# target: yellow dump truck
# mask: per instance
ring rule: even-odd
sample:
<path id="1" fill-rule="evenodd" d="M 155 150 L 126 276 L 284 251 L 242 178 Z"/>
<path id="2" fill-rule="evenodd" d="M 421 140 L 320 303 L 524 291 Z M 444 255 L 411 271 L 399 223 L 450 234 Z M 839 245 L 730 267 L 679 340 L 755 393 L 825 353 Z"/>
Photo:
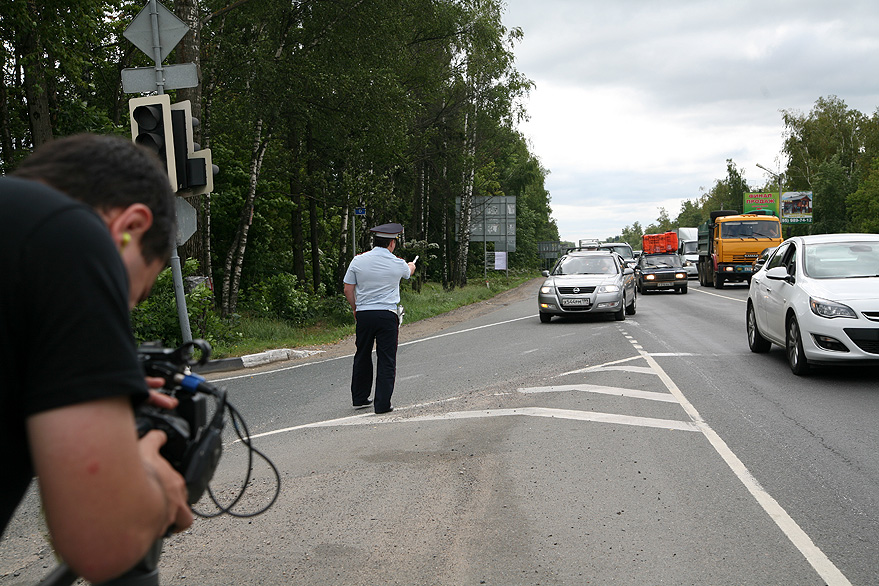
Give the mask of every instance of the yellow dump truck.
<path id="1" fill-rule="evenodd" d="M 776 216 L 753 213 L 740 214 L 736 211 L 720 210 L 710 213 L 710 221 L 698 226 L 698 246 L 699 250 L 698 273 L 699 282 L 703 286 L 713 286 L 719 290 L 725 282 L 750 282 L 752 274 L 752 263 L 765 248 L 778 246 L 782 242 L 780 221 Z"/>

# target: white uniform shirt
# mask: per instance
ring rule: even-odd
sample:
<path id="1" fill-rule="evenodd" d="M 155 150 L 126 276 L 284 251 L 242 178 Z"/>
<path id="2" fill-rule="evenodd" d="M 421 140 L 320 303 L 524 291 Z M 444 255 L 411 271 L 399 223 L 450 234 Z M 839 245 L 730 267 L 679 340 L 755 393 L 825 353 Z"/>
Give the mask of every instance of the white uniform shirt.
<path id="1" fill-rule="evenodd" d="M 381 310 L 395 311 L 400 299 L 399 283 L 401 278 L 410 279 L 410 270 L 406 261 L 394 255 L 385 247 L 377 246 L 371 250 L 356 256 L 351 262 L 344 277 L 343 282 L 350 285 L 355 285 L 356 311 Z"/>

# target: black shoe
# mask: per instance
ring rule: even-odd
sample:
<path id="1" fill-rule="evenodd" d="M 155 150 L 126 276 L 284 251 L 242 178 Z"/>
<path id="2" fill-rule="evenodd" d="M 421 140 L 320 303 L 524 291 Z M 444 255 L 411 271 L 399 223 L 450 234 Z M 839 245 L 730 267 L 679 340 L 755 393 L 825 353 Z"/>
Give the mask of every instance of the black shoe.
<path id="1" fill-rule="evenodd" d="M 380 410 L 376 409 L 375 412 L 375 414 L 383 414 L 392 412 L 395 409 L 392 407 L 393 406 L 389 407 L 385 410 Z"/>
<path id="2" fill-rule="evenodd" d="M 359 404 L 354 404 L 353 407 L 356 410 L 358 410 L 366 408 L 372 406 L 373 401 L 369 400 L 368 399 L 365 403 Z"/>

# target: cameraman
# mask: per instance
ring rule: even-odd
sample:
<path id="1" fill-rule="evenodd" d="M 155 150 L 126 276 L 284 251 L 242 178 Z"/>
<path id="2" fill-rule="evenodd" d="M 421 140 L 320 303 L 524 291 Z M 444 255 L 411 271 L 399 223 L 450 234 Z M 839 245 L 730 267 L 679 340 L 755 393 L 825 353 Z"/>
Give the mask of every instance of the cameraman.
<path id="1" fill-rule="evenodd" d="M 0 178 L 0 247 L 6 260 L 0 278 L 0 448 L 5 480 L 0 485 L 0 525 L 4 530 L 35 473 L 54 549 L 74 572 L 93 583 L 108 580 L 131 568 L 168 529 L 184 530 L 193 523 L 183 479 L 158 452 L 166 440 L 164 432 L 151 431 L 138 441 L 132 406 L 147 399 L 148 393 L 131 332 L 128 311 L 148 294 L 157 275 L 167 264 L 175 231 L 175 206 L 168 178 L 158 159 L 126 139 L 82 134 L 45 144 L 23 162 L 10 178 Z"/>

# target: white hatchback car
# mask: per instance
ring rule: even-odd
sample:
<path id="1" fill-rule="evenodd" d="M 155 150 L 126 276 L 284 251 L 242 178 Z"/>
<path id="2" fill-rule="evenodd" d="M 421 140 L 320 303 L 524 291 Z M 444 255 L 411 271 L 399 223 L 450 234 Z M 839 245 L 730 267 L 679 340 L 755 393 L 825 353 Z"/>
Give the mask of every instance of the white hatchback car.
<path id="1" fill-rule="evenodd" d="M 788 238 L 783 242 L 760 270 L 752 276 L 747 304 L 747 333 L 750 350 L 754 352 L 767 352 L 773 343 L 786 349 L 789 365 L 795 375 L 805 375 L 811 364 L 848 363 L 871 363 L 879 365 L 879 234 L 828 234 Z"/>

